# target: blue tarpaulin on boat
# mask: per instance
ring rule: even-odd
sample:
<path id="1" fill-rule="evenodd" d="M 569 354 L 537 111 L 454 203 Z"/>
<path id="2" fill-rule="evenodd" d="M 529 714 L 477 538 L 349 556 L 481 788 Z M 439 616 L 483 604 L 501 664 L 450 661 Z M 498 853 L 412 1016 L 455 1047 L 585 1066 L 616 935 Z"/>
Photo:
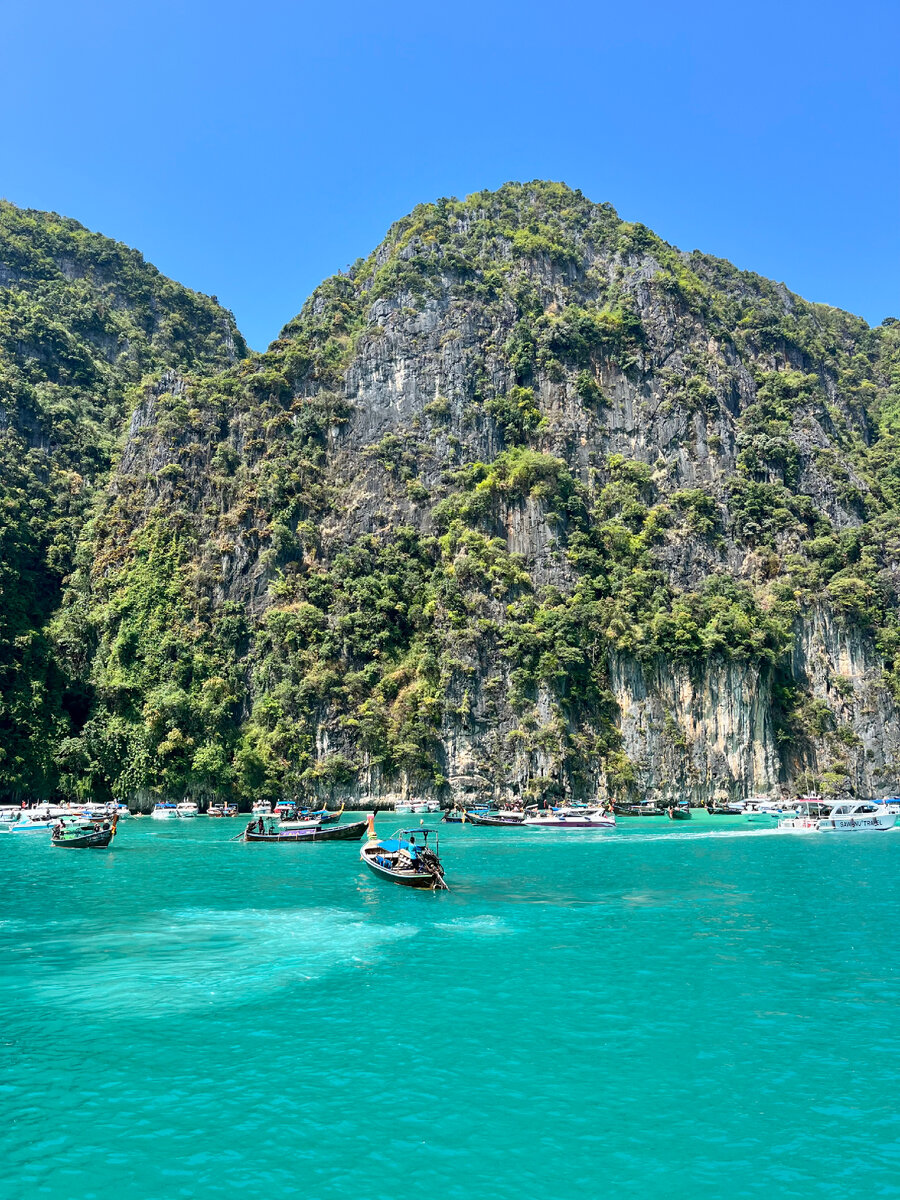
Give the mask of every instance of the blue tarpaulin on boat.
<path id="1" fill-rule="evenodd" d="M 383 851 L 392 853 L 397 851 L 402 847 L 407 848 L 413 855 L 418 847 L 409 845 L 407 841 L 400 841 L 396 839 L 389 839 L 378 843 L 379 848 Z"/>

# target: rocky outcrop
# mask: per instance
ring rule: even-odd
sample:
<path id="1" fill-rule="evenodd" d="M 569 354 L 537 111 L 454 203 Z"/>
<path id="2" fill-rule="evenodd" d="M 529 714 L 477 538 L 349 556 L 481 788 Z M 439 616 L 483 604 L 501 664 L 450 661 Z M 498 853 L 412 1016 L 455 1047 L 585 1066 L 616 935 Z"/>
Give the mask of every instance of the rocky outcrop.
<path id="1" fill-rule="evenodd" d="M 362 804 L 416 792 L 441 798 L 679 793 L 700 800 L 802 786 L 897 791 L 900 724 L 889 686 L 899 578 L 889 424 L 879 425 L 893 387 L 887 334 L 702 254 L 687 255 L 561 186 L 536 183 L 422 207 L 398 224 L 367 261 L 322 285 L 267 353 L 202 382 L 171 373 L 142 390 L 85 560 L 94 562 L 77 602 L 94 620 L 96 707 L 81 744 L 101 775 L 117 769 L 108 747 L 129 737 L 141 770 L 123 773 L 110 785 L 236 794 L 308 790 Z"/>

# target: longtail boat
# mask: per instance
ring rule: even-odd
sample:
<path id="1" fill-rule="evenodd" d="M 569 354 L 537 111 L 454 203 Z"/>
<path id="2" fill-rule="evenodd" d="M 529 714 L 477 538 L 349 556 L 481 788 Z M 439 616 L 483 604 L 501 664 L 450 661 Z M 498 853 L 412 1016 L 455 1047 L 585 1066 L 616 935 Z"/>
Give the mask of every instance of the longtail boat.
<path id="1" fill-rule="evenodd" d="M 112 821 L 97 821 L 82 817 L 62 818 L 52 831 L 51 836 L 52 845 L 64 848 L 107 848 L 115 834 L 118 817 L 114 816 Z"/>
<path id="2" fill-rule="evenodd" d="M 691 819 L 690 807 L 685 803 L 681 803 L 677 805 L 669 805 L 666 811 L 670 820 L 687 820 Z"/>
<path id="3" fill-rule="evenodd" d="M 405 886 L 438 890 L 450 890 L 444 880 L 444 871 L 438 856 L 438 839 L 437 830 L 429 828 L 399 829 L 388 839 L 378 840 L 374 827 L 374 818 L 370 817 L 368 823 L 368 840 L 360 852 L 361 859 L 377 877 Z M 434 836 L 434 847 L 428 845 L 428 836 Z"/>
<path id="4" fill-rule="evenodd" d="M 248 842 L 277 842 L 288 843 L 339 840 L 360 841 L 366 829 L 367 821 L 361 821 L 340 825 L 325 826 L 320 822 L 289 822 L 285 825 L 275 817 L 260 817 L 249 822 L 243 834 L 243 841 Z"/>
<path id="5" fill-rule="evenodd" d="M 524 823 L 526 814 L 513 812 L 494 812 L 480 813 L 467 810 L 465 814 L 467 821 L 475 825 L 498 827 L 521 827 Z"/>

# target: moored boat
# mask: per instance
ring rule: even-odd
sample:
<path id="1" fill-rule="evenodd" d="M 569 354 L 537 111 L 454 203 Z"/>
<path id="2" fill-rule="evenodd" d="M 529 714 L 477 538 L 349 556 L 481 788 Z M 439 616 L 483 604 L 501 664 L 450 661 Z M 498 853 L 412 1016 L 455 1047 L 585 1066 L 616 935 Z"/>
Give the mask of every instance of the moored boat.
<path id="1" fill-rule="evenodd" d="M 216 818 L 235 817 L 238 815 L 238 808 L 236 804 L 220 803 L 210 803 L 207 810 L 207 816 Z"/>
<path id="2" fill-rule="evenodd" d="M 274 815 L 284 821 L 293 821 L 314 822 L 320 824 L 336 823 L 340 821 L 344 811 L 344 805 L 338 810 L 330 810 L 326 808 L 316 809 L 301 805 L 299 801 L 279 801 L 275 806 Z"/>
<path id="3" fill-rule="evenodd" d="M 61 817 L 52 830 L 51 844 L 63 848 L 104 848 L 108 846 L 115 835 L 118 817 L 114 816 L 111 821 L 98 821 L 85 817 Z"/>
<path id="4" fill-rule="evenodd" d="M 616 815 L 598 808 L 588 809 L 557 808 L 534 813 L 525 817 L 523 824 L 528 827 L 579 829 L 593 829 L 614 828 L 616 824 Z"/>
<path id="5" fill-rule="evenodd" d="M 670 804 L 666 811 L 670 820 L 677 820 L 682 821 L 691 819 L 691 814 L 689 805 L 687 801 L 682 801 L 675 804 Z"/>
<path id="6" fill-rule="evenodd" d="M 464 815 L 467 822 L 475 825 L 497 827 L 521 827 L 525 821 L 525 812 L 500 811 L 478 812 L 470 810 L 466 810 Z"/>
<path id="7" fill-rule="evenodd" d="M 196 818 L 199 814 L 199 805 L 193 801 L 183 800 L 176 805 L 176 814 L 181 819 Z"/>
<path id="8" fill-rule="evenodd" d="M 345 824 L 327 825 L 317 822 L 312 823 L 284 822 L 273 816 L 266 817 L 261 815 L 248 823 L 243 835 L 244 842 L 278 842 L 287 843 L 342 840 L 357 841 L 361 839 L 367 827 L 366 820 Z"/>
<path id="9" fill-rule="evenodd" d="M 17 818 L 5 823 L 5 832 L 12 833 L 24 833 L 45 831 L 53 828 L 59 820 L 59 816 L 43 816 L 22 809 Z"/>
<path id="10" fill-rule="evenodd" d="M 813 803 L 809 801 L 798 802 L 796 815 L 779 819 L 778 828 L 790 832 L 823 832 L 846 833 L 887 831 L 893 828 L 896 821 L 896 815 L 887 812 L 881 807 L 869 801 L 845 800 L 829 805 L 823 802 Z"/>
<path id="11" fill-rule="evenodd" d="M 152 819 L 159 820 L 173 820 L 178 819 L 177 805 L 173 802 L 166 801 L 156 803 L 150 815 Z"/>
<path id="12" fill-rule="evenodd" d="M 361 859 L 377 877 L 405 886 L 438 890 L 449 890 L 444 880 L 444 870 L 439 858 L 438 834 L 435 829 L 426 828 L 397 830 L 389 839 L 378 840 L 374 827 L 374 817 L 368 819 L 368 840 L 360 852 Z M 434 838 L 433 846 L 428 844 L 429 836 Z"/>
<path id="13" fill-rule="evenodd" d="M 664 815 L 665 810 L 661 807 L 652 801 L 643 801 L 638 803 L 626 804 L 619 803 L 614 805 L 614 813 L 617 815 L 633 817 L 643 817 L 660 816 Z"/>

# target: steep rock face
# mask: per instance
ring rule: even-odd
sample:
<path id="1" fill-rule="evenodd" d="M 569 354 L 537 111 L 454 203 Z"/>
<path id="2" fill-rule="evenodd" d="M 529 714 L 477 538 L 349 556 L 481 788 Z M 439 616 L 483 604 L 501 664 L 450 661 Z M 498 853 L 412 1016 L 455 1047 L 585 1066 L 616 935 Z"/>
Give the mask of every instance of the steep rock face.
<path id="1" fill-rule="evenodd" d="M 769 682 L 756 665 L 723 660 L 707 661 L 698 670 L 660 658 L 648 666 L 615 655 L 611 670 L 611 686 L 618 704 L 625 750 L 634 765 L 638 790 L 654 798 L 685 797 L 698 801 L 744 798 L 747 794 L 772 793 L 782 782 L 781 762 L 775 735 Z"/>
<path id="2" fill-rule="evenodd" d="M 83 670 L 68 678 L 47 628 L 61 599 L 62 582 L 72 569 L 74 546 L 90 510 L 96 488 L 107 483 L 123 421 L 133 402 L 125 396 L 147 374 L 168 366 L 203 373 L 223 369 L 247 353 L 231 317 L 213 301 L 166 279 L 137 253 L 58 215 L 22 210 L 0 200 L 0 616 L 0 788 L 8 795 L 48 794 L 58 783 L 53 749 L 80 728 L 91 702 L 90 686 Z M 91 648 L 86 644 L 72 656 L 83 663 Z"/>
<path id="3" fill-rule="evenodd" d="M 786 767 L 792 775 L 805 773 L 812 782 L 820 778 L 833 785 L 848 779 L 855 790 L 864 795 L 897 794 L 900 775 L 900 717 L 894 697 L 885 683 L 884 662 L 871 637 L 855 626 L 837 621 L 827 609 L 815 608 L 798 622 L 791 653 L 792 674 L 804 694 L 810 696 L 815 737 L 799 745 Z"/>
<path id="4" fill-rule="evenodd" d="M 697 253 L 684 254 L 566 187 L 536 183 L 421 207 L 394 228 L 372 257 L 323 285 L 266 354 L 199 381 L 171 373 L 142 391 L 107 498 L 86 536 L 60 627 L 68 645 L 86 640 L 96 649 L 86 670 L 97 699 L 80 737 L 67 743 L 59 771 L 122 794 L 146 789 L 235 795 L 307 789 L 350 797 L 408 789 L 544 796 L 677 789 L 699 798 L 792 785 L 818 774 L 829 787 L 889 785 L 897 716 L 889 705 L 881 742 L 864 713 L 881 681 L 897 680 L 898 333 L 892 324 L 874 332 L 853 316 L 807 303 L 779 286 Z M 843 638 L 866 668 L 867 689 L 839 694 L 814 664 Z"/>

